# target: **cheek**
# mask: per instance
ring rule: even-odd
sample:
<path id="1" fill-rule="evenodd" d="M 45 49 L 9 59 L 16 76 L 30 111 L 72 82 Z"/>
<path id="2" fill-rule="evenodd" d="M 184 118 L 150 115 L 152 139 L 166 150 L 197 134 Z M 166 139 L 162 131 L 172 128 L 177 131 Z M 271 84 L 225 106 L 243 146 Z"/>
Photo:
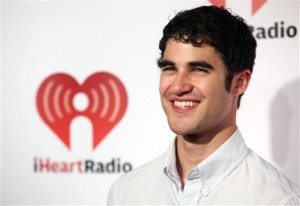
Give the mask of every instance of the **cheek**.
<path id="1" fill-rule="evenodd" d="M 161 97 L 163 93 L 165 89 L 164 90 L 165 87 L 162 81 L 163 80 L 160 80 L 159 87 L 159 93 Z"/>
<path id="2" fill-rule="evenodd" d="M 223 80 L 209 79 L 205 79 L 207 80 L 198 81 L 197 87 L 198 89 L 202 94 L 205 98 L 217 101 L 219 101 L 229 94 L 228 93 L 225 88 Z"/>
<path id="3" fill-rule="evenodd" d="M 159 92 L 161 97 L 166 93 L 171 84 L 169 80 L 167 80 L 169 79 L 163 76 L 161 76 L 159 86 Z"/>
<path id="4" fill-rule="evenodd" d="M 218 84 L 220 85 L 215 85 L 210 92 L 212 104 L 216 107 L 225 109 L 230 101 L 230 94 L 225 88 L 224 84 Z"/>

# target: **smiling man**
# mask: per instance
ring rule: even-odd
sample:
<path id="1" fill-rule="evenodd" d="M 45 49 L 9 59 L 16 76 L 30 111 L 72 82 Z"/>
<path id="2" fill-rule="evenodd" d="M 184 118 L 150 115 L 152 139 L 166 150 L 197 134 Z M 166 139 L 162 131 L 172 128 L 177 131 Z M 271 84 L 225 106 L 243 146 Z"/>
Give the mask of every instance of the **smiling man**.
<path id="1" fill-rule="evenodd" d="M 299 189 L 295 186 L 275 168 L 261 158 L 247 147 L 236 124 L 236 113 L 242 97 L 248 86 L 252 72 L 255 58 L 256 42 L 249 28 L 242 18 L 231 14 L 228 10 L 212 6 L 205 6 L 178 13 L 164 28 L 163 35 L 159 45 L 161 56 L 157 63 L 161 69 L 160 86 L 161 103 L 166 114 L 170 128 L 176 134 L 176 138 L 165 154 L 137 169 L 120 177 L 114 184 L 110 192 L 108 203 L 113 205 L 126 204 L 165 204 L 170 205 L 243 204 L 299 205 Z"/>

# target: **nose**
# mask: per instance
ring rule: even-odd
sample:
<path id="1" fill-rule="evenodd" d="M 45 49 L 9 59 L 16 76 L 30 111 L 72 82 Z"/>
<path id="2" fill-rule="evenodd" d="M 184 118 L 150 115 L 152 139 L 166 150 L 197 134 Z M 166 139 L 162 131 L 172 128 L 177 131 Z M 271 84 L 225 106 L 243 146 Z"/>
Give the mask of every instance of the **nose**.
<path id="1" fill-rule="evenodd" d="M 188 74 L 183 72 L 177 72 L 176 76 L 172 84 L 172 89 L 175 94 L 179 96 L 181 96 L 188 93 L 192 91 L 193 87 L 188 77 Z"/>

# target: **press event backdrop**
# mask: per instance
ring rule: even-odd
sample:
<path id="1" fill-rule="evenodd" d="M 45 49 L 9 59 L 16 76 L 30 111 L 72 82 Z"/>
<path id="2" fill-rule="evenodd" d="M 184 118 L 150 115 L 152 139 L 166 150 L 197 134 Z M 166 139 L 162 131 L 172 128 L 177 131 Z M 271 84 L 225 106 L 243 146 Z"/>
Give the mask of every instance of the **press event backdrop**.
<path id="1" fill-rule="evenodd" d="M 110 186 L 118 176 L 133 169 L 165 152 L 174 137 L 167 124 L 165 116 L 161 108 L 158 92 L 158 86 L 160 73 L 155 61 L 159 56 L 158 43 L 164 26 L 176 12 L 202 5 L 224 3 L 236 13 L 244 17 L 251 26 L 258 43 L 257 58 L 250 86 L 243 99 L 238 115 L 238 124 L 248 146 L 277 167 L 299 186 L 299 2 L 295 0 L 269 0 L 219 1 L 200 0 L 196 1 L 1 1 L 2 28 L 1 113 L 1 167 L 2 183 L 1 200 L 3 204 L 105 204 Z"/>

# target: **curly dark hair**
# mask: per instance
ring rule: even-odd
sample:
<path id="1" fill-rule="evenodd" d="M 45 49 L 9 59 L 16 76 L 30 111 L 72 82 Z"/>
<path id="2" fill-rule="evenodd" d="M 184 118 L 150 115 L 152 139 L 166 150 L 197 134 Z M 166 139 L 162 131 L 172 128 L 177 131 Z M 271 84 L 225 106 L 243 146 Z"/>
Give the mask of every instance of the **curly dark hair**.
<path id="1" fill-rule="evenodd" d="M 159 43 L 159 48 L 161 51 L 161 59 L 163 56 L 166 48 L 166 44 L 169 39 L 174 39 L 184 43 L 190 43 L 197 47 L 203 44 L 207 44 L 215 48 L 220 54 L 226 66 L 226 74 L 225 87 L 228 92 L 230 91 L 233 77 L 235 73 L 248 69 L 252 72 L 256 55 L 256 41 L 250 29 L 243 18 L 233 14 L 228 10 L 222 7 L 210 6 L 202 6 L 190 10 L 182 11 L 175 15 L 163 29 L 163 36 Z M 241 94 L 238 99 L 237 107 L 240 107 Z"/>

